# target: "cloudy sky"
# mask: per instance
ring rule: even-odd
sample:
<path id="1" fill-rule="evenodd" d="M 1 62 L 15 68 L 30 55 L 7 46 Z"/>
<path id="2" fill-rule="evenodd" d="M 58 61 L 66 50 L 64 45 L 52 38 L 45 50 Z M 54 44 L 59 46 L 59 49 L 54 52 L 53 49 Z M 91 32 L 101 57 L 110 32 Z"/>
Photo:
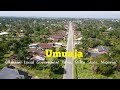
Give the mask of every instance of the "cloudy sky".
<path id="1" fill-rule="evenodd" d="M 85 18 L 120 18 L 120 11 L 0 11 L 0 16 L 15 16 L 22 17 L 20 16 L 25 17 L 70 17 Z"/>

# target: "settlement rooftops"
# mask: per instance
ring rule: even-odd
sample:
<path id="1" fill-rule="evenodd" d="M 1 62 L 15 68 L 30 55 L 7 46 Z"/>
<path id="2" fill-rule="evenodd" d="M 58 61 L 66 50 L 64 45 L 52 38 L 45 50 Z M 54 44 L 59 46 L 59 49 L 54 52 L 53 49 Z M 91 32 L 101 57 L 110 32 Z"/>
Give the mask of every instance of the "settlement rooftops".
<path id="1" fill-rule="evenodd" d="M 53 47 L 53 44 L 51 43 L 41 43 L 40 42 L 39 47 L 41 47 L 41 49 L 49 49 Z"/>

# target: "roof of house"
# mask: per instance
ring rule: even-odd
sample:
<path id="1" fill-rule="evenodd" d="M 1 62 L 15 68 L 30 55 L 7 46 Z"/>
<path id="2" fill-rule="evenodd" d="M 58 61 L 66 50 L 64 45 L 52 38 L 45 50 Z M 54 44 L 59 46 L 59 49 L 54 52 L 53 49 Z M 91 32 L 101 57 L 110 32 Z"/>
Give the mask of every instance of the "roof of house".
<path id="1" fill-rule="evenodd" d="M 95 47 L 97 48 L 99 52 L 103 51 L 107 52 L 108 50 L 106 47 L 102 46 L 97 46 L 99 47 Z"/>
<path id="2" fill-rule="evenodd" d="M 48 48 L 49 49 L 53 47 L 53 44 L 51 43 L 41 43 L 40 42 L 39 47 L 44 48 Z"/>
<path id="3" fill-rule="evenodd" d="M 66 36 L 66 32 L 59 32 L 61 31 L 57 32 L 50 36 L 53 38 L 64 38 Z"/>
<path id="4" fill-rule="evenodd" d="M 88 51 L 88 55 L 92 56 L 90 57 L 95 57 L 101 55 L 92 49 L 89 49 Z"/>
<path id="5" fill-rule="evenodd" d="M 37 49 L 35 48 L 30 48 L 29 47 L 28 52 L 32 52 L 33 53 L 37 52 Z"/>
<path id="6" fill-rule="evenodd" d="M 60 30 L 55 34 L 61 34 L 59 35 L 65 36 L 67 34 L 66 31 L 62 30 Z"/>
<path id="7" fill-rule="evenodd" d="M 46 59 L 40 56 L 34 56 L 33 59 L 39 61 L 44 61 Z"/>
<path id="8" fill-rule="evenodd" d="M 81 40 L 83 38 L 81 37 L 76 39 L 74 40 Z"/>
<path id="9" fill-rule="evenodd" d="M 99 53 L 89 52 L 89 55 L 92 57 L 96 57 L 100 55 Z"/>
<path id="10" fill-rule="evenodd" d="M 102 46 L 97 46 L 99 47 L 95 47 L 97 48 L 95 49 L 88 50 L 88 54 L 92 57 L 95 57 L 101 55 L 99 52 L 105 51 L 106 53 L 108 50 L 106 47 Z M 95 50 L 98 49 L 98 51 Z"/>
<path id="11" fill-rule="evenodd" d="M 62 39 L 64 37 L 62 35 L 56 34 L 54 35 L 52 35 L 51 38 L 56 39 Z"/>
<path id="12" fill-rule="evenodd" d="M 55 42 L 55 45 L 64 45 L 61 43 Z"/>
<path id="13" fill-rule="evenodd" d="M 17 69 L 13 69 L 5 67 L 0 71 L 0 79 L 17 79 L 21 77 L 24 77 L 24 75 L 20 75 Z"/>
<path id="14" fill-rule="evenodd" d="M 0 35 L 7 35 L 9 33 L 7 32 L 1 32 Z"/>
<path id="15" fill-rule="evenodd" d="M 28 51 L 31 55 L 36 54 L 40 56 L 45 56 L 46 55 L 45 51 L 39 50 L 34 48 L 30 48 L 29 50 L 28 48 Z"/>
<path id="16" fill-rule="evenodd" d="M 37 43 L 33 43 L 28 46 L 30 47 L 37 46 L 39 44 Z"/>
<path id="17" fill-rule="evenodd" d="M 53 42 L 57 42 L 61 39 L 54 39 Z"/>

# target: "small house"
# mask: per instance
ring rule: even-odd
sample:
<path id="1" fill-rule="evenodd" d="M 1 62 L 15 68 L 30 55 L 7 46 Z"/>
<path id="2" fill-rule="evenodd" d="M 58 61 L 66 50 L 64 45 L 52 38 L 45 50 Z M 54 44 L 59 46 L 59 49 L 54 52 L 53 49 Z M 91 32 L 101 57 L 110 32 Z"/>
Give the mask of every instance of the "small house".
<path id="1" fill-rule="evenodd" d="M 55 47 L 59 47 L 63 46 L 63 44 L 59 42 L 56 42 L 54 43 Z"/>
<path id="2" fill-rule="evenodd" d="M 89 50 L 88 51 L 88 55 L 92 57 L 95 57 L 108 52 L 108 49 L 104 46 L 97 46 L 96 48 Z"/>
<path id="3" fill-rule="evenodd" d="M 29 47 L 30 48 L 38 48 L 38 45 L 40 44 L 36 43 L 32 43 L 34 44 L 30 44 Z"/>
<path id="4" fill-rule="evenodd" d="M 57 34 L 53 35 L 48 39 L 53 40 L 53 42 L 57 41 L 57 42 L 65 38 L 64 37 L 61 33 L 61 36 L 60 34 Z"/>
<path id="5" fill-rule="evenodd" d="M 4 35 L 8 35 L 8 32 L 2 32 L 1 31 L 0 36 Z"/>
<path id="6" fill-rule="evenodd" d="M 46 59 L 42 57 L 37 55 L 38 56 L 34 56 L 32 59 L 32 60 L 39 61 L 44 61 Z"/>
<path id="7" fill-rule="evenodd" d="M 53 45 L 52 43 L 40 43 L 39 45 L 39 49 L 43 50 L 50 49 L 54 46 Z"/>

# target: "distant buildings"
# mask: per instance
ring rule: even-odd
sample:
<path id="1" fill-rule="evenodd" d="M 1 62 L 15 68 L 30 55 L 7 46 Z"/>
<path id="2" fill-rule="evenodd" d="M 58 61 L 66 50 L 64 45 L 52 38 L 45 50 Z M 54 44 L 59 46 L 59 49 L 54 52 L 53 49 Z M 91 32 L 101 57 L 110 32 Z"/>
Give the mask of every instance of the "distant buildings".
<path id="1" fill-rule="evenodd" d="M 67 32 L 63 30 L 59 30 L 59 31 L 49 37 L 49 39 L 53 41 L 54 42 L 59 42 L 61 40 L 65 39 L 67 37 L 68 33 Z"/>
<path id="2" fill-rule="evenodd" d="M 31 60 L 40 61 L 44 61 L 45 59 L 46 53 L 45 55 L 45 51 L 46 49 L 50 49 L 54 46 L 53 45 L 52 43 L 32 43 L 34 44 L 30 44 L 29 47 L 28 51 L 31 57 Z"/>
<path id="3" fill-rule="evenodd" d="M 80 39 L 81 41 L 82 37 L 78 38 L 76 38 L 75 41 L 77 41 L 73 44 L 78 45 L 80 44 Z"/>
<path id="4" fill-rule="evenodd" d="M 49 39 L 53 41 L 53 42 L 57 42 L 64 38 L 62 35 L 59 35 L 55 34 L 57 35 L 52 35 Z"/>
<path id="5" fill-rule="evenodd" d="M 106 30 L 109 31 L 114 30 L 112 29 L 114 28 L 110 27 Z"/>
<path id="6" fill-rule="evenodd" d="M 9 33 L 7 32 L 2 32 L 1 31 L 0 36 L 8 36 Z M 0 37 L 0 41 L 3 41 L 3 39 L 4 38 Z M 5 38 L 6 41 L 8 38 Z"/>
<path id="7" fill-rule="evenodd" d="M 50 36 L 43 35 L 42 37 L 44 38 L 45 37 L 49 38 L 50 41 L 51 39 L 51 43 L 33 43 L 29 45 L 29 47 L 28 51 L 31 56 L 31 59 L 30 60 L 40 61 L 44 61 L 46 56 L 45 50 L 48 49 L 52 49 L 54 46 L 55 48 L 58 47 L 64 46 L 62 45 L 64 44 L 58 41 L 65 39 L 67 37 L 68 33 L 66 31 L 62 30 L 58 30 L 57 32 L 54 32 L 54 34 Z"/>
<path id="8" fill-rule="evenodd" d="M 8 35 L 8 32 L 2 32 L 1 31 L 0 36 L 3 35 Z"/>

